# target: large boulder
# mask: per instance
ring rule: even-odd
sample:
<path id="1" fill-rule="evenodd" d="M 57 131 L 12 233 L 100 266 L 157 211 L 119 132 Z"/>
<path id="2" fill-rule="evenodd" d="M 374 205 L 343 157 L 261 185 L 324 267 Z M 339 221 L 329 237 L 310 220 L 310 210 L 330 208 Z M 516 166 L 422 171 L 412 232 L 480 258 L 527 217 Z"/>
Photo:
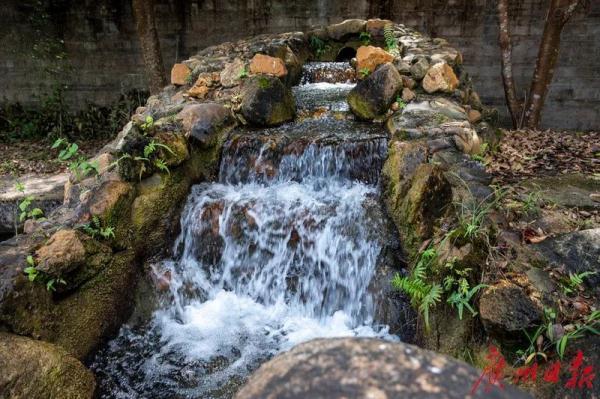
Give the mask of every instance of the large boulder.
<path id="1" fill-rule="evenodd" d="M 185 135 L 200 144 L 207 145 L 211 143 L 213 138 L 223 129 L 230 126 L 234 123 L 230 110 L 222 105 L 215 103 L 204 103 L 200 104 L 194 104 L 187 106 L 177 115 L 182 120 Z"/>
<path id="2" fill-rule="evenodd" d="M 366 69 L 370 72 L 373 72 L 379 65 L 389 63 L 394 60 L 394 56 L 379 47 L 371 46 L 362 46 L 358 48 L 356 55 L 357 61 L 357 69 L 359 72 Z"/>
<path id="3" fill-rule="evenodd" d="M 70 229 L 63 229 L 53 234 L 47 242 L 35 252 L 36 269 L 53 278 L 60 278 L 65 281 L 64 286 L 57 284 L 56 289 L 68 288 L 74 289 L 96 275 L 111 262 L 112 250 L 107 246 L 78 231 Z"/>
<path id="4" fill-rule="evenodd" d="M 487 288 L 486 288 L 481 297 L 479 303 L 479 313 L 484 326 L 490 335 L 502 337 L 507 337 L 512 334 L 519 333 L 523 330 L 536 326 L 541 320 L 542 316 L 542 312 L 540 308 L 525 292 L 522 288 L 508 281 L 501 281 Z"/>
<path id="5" fill-rule="evenodd" d="M 260 75 L 248 79 L 244 84 L 242 94 L 243 98 L 241 106 L 241 112 L 246 121 L 253 125 L 262 126 L 275 126 L 291 120 L 294 118 L 296 111 L 295 101 L 291 90 L 287 87 L 278 79 L 272 76 Z"/>
<path id="6" fill-rule="evenodd" d="M 328 36 L 332 39 L 339 41 L 345 41 L 353 36 L 358 37 L 362 31 L 364 33 L 367 23 L 367 21 L 359 19 L 349 19 L 337 24 L 329 25 L 326 29 Z"/>
<path id="7" fill-rule="evenodd" d="M 558 267 L 565 267 L 568 272 L 575 274 L 586 272 L 596 273 L 588 276 L 584 279 L 584 283 L 595 290 L 599 290 L 600 280 L 600 228 L 596 228 L 564 234 L 547 239 L 533 246 L 549 264 Z"/>
<path id="8" fill-rule="evenodd" d="M 381 66 L 374 72 L 365 79 L 357 84 L 350 93 L 347 100 L 353 113 L 360 119 L 371 120 L 387 111 L 402 87 L 402 80 L 400 75 L 396 69 L 390 62 Z"/>
<path id="9" fill-rule="evenodd" d="M 262 54 L 256 54 L 252 59 L 250 65 L 250 72 L 253 74 L 265 74 L 275 76 L 280 78 L 286 76 L 288 73 L 287 69 L 283 60 L 279 58 L 266 55 Z"/>
<path id="10" fill-rule="evenodd" d="M 44 399 L 48 398 L 77 399 L 92 398 L 95 390 L 95 382 L 93 374 L 81 363 L 61 348 L 49 343 L 5 333 L 0 333 L 0 394 L 1 398 L 22 399 Z"/>
<path id="11" fill-rule="evenodd" d="M 459 399 L 467 398 L 529 398 L 530 396 L 505 383 L 503 389 L 496 386 L 491 387 L 489 392 L 484 391 L 485 381 L 473 395 L 470 391 L 482 372 L 457 360 L 404 343 L 393 343 L 375 339 L 340 338 L 316 340 L 302 344 L 262 365 L 250 378 L 248 382 L 236 395 L 235 399 L 325 399 L 360 398 L 385 399 L 390 398 L 420 398 Z"/>

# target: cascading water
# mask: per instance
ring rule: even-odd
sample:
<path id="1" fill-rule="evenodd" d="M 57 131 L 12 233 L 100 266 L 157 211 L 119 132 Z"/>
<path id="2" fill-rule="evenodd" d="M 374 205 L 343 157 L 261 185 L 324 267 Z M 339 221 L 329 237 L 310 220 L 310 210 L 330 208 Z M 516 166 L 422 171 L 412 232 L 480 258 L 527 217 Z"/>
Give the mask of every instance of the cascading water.
<path id="1" fill-rule="evenodd" d="M 325 117 L 305 120 L 272 129 L 237 131 L 225 146 L 218 183 L 194 186 L 181 217 L 182 232 L 174 244 L 174 258 L 153 265 L 157 274 L 170 276 L 169 291 L 149 321 L 123 327 L 119 336 L 98 354 L 92 366 L 97 375 L 101 397 L 120 398 L 147 397 L 194 398 L 231 397 L 250 372 L 270 357 L 299 343 L 316 337 L 371 336 L 396 339 L 374 320 L 374 305 L 369 289 L 385 240 L 382 233 L 386 228 L 378 200 L 377 179 L 386 153 L 386 138 L 381 130 L 352 121 Z M 306 96 L 298 99 L 302 107 L 324 92 L 333 97 L 332 92 L 314 85 L 295 88 Z M 331 85 L 334 92 L 341 96 L 339 88 Z"/>

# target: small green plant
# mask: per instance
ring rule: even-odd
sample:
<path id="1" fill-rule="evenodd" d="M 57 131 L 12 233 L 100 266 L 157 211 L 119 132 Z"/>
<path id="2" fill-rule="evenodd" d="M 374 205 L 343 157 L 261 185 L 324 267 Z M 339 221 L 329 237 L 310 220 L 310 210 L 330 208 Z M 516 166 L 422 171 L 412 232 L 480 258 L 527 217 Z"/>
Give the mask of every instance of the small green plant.
<path id="1" fill-rule="evenodd" d="M 386 46 L 387 51 L 396 56 L 400 55 L 399 54 L 399 49 L 398 42 L 396 38 L 394 33 L 392 24 L 385 25 L 383 30 L 384 32 L 384 38 Z"/>
<path id="2" fill-rule="evenodd" d="M 19 211 L 20 209 L 19 222 L 23 222 L 28 219 L 34 219 L 34 220 L 42 218 L 44 213 L 40 208 L 34 208 L 30 209 L 31 205 L 35 198 L 32 196 L 26 196 L 19 204 Z"/>
<path id="3" fill-rule="evenodd" d="M 369 76 L 371 72 L 369 68 L 363 67 L 365 68 L 361 68 L 359 71 L 360 78 L 363 79 Z"/>
<path id="4" fill-rule="evenodd" d="M 35 261 L 32 255 L 28 255 L 26 258 L 27 267 L 23 271 L 28 278 L 29 281 L 32 282 L 38 281 L 45 285 L 48 291 L 56 291 L 55 285 L 58 284 L 66 285 L 66 281 L 60 277 L 56 278 L 51 278 L 44 273 L 40 271 L 36 268 Z"/>
<path id="5" fill-rule="evenodd" d="M 403 110 L 407 105 L 402 99 L 402 97 L 398 95 L 396 98 L 396 101 L 398 105 L 400 110 Z"/>
<path id="6" fill-rule="evenodd" d="M 458 227 L 449 233 L 450 235 L 454 236 L 458 235 L 468 240 L 473 240 L 476 238 L 484 235 L 483 227 L 482 225 L 486 217 L 490 212 L 498 203 L 505 194 L 503 191 L 495 191 L 485 198 L 479 201 L 473 199 L 459 204 L 458 223 Z"/>
<path id="7" fill-rule="evenodd" d="M 148 144 L 146 144 L 143 150 L 143 156 L 136 156 L 126 153 L 124 154 L 110 165 L 109 169 L 119 165 L 119 163 L 126 159 L 130 159 L 140 163 L 139 177 L 140 181 L 147 168 L 148 164 L 152 165 L 161 171 L 170 174 L 170 171 L 165 160 L 159 157 L 157 158 L 153 156 L 159 149 L 163 149 L 172 155 L 175 155 L 172 149 L 168 146 L 164 144 L 156 142 L 155 140 L 151 140 Z"/>
<path id="8" fill-rule="evenodd" d="M 599 327 L 600 321 L 600 311 L 597 310 L 588 315 L 582 323 L 575 324 L 570 332 L 564 332 L 559 336 L 557 336 L 556 323 L 557 315 L 553 308 L 544 308 L 543 323 L 539 326 L 531 333 L 524 331 L 530 345 L 525 349 L 516 351 L 517 354 L 526 365 L 536 358 L 540 357 L 547 361 L 549 350 L 553 345 L 558 356 L 562 359 L 565 355 L 568 343 L 573 340 L 584 337 L 587 332 L 596 335 L 600 335 Z"/>
<path id="9" fill-rule="evenodd" d="M 23 222 L 28 219 L 41 220 L 44 214 L 40 208 L 31 208 L 31 204 L 36 199 L 32 196 L 27 196 L 17 204 L 19 213 L 19 221 Z M 25 186 L 20 181 L 15 184 L 15 189 L 21 193 L 25 193 Z M 17 227 L 15 225 L 15 231 L 17 231 Z"/>
<path id="10" fill-rule="evenodd" d="M 417 307 L 419 311 L 423 316 L 426 330 L 430 330 L 429 317 L 430 309 L 440 302 L 443 289 L 439 284 L 431 284 L 425 281 L 427 270 L 437 257 L 437 251 L 431 247 L 421 253 L 417 263 L 410 275 L 404 277 L 396 274 L 392 280 L 392 285 L 395 289 L 403 291 L 409 296 L 413 305 Z"/>
<path id="11" fill-rule="evenodd" d="M 471 288 L 462 288 L 456 291 L 453 291 L 448 298 L 447 301 L 452 307 L 456 307 L 460 321 L 463 317 L 463 311 L 466 307 L 470 312 L 472 316 L 476 316 L 478 314 L 471 305 L 471 301 L 473 297 L 477 292 L 483 288 L 488 286 L 484 284 L 480 284 L 476 286 Z"/>
<path id="12" fill-rule="evenodd" d="M 77 180 L 79 180 L 92 174 L 99 174 L 99 164 L 95 161 L 89 161 L 78 153 L 79 149 L 78 145 L 75 143 L 71 143 L 63 138 L 58 138 L 53 144 L 51 148 L 54 149 L 59 149 L 58 159 L 63 162 L 68 162 L 68 168 L 75 175 Z"/>
<path id="13" fill-rule="evenodd" d="M 523 206 L 522 208 L 526 215 L 537 216 L 541 211 L 540 204 L 543 200 L 539 191 L 531 191 L 526 197 L 523 201 Z"/>
<path id="14" fill-rule="evenodd" d="M 29 281 L 33 282 L 38 277 L 39 273 L 35 266 L 35 262 L 32 255 L 28 255 L 26 259 L 27 265 L 29 266 L 24 269 L 24 273 L 28 276 Z"/>
<path id="15" fill-rule="evenodd" d="M 309 40 L 310 45 L 315 54 L 317 58 L 320 58 L 325 52 L 330 50 L 331 48 L 330 46 L 326 44 L 323 40 L 315 36 L 311 36 Z"/>
<path id="16" fill-rule="evenodd" d="M 586 271 L 581 273 L 573 273 L 569 272 L 569 277 L 560 281 L 561 286 L 562 290 L 565 295 L 569 295 L 579 290 L 584 281 L 584 278 L 597 274 L 597 272 Z"/>
<path id="17" fill-rule="evenodd" d="M 154 127 L 154 119 L 152 116 L 148 115 L 149 116 L 146 116 L 144 123 L 143 122 L 140 126 L 140 129 L 144 132 L 148 132 L 152 130 Z"/>
<path id="18" fill-rule="evenodd" d="M 101 221 L 97 216 L 93 216 L 92 221 L 89 223 L 82 226 L 83 231 L 87 234 L 94 238 L 98 236 L 102 237 L 102 238 L 107 240 L 115 237 L 114 229 L 115 228 L 111 226 L 103 227 Z"/>
<path id="19" fill-rule="evenodd" d="M 249 73 L 246 66 L 245 65 L 239 73 L 238 76 L 239 79 L 244 79 L 248 77 L 249 75 Z"/>
<path id="20" fill-rule="evenodd" d="M 359 39 L 364 46 L 368 46 L 371 42 L 371 34 L 368 32 L 361 32 L 359 38 Z"/>
<path id="21" fill-rule="evenodd" d="M 582 338 L 586 333 L 590 333 L 596 335 L 600 335 L 599 327 L 600 321 L 600 310 L 596 310 L 591 313 L 586 319 L 583 323 L 576 324 L 574 330 L 570 332 L 565 334 L 559 339 L 555 341 L 556 351 L 560 358 L 563 359 L 567 346 L 568 342 L 578 338 Z"/>
<path id="22" fill-rule="evenodd" d="M 471 159 L 478 162 L 485 164 L 488 162 L 485 158 L 485 157 L 489 149 L 489 144 L 487 143 L 483 143 L 480 148 L 479 152 L 476 154 L 471 155 Z"/>

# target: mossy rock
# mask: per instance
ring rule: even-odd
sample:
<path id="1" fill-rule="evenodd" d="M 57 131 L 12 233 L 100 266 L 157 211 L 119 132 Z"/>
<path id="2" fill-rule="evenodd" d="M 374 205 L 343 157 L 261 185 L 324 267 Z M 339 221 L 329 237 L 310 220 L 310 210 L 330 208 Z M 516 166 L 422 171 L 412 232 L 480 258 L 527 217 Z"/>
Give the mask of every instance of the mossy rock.
<path id="1" fill-rule="evenodd" d="M 459 317 L 456 309 L 445 303 L 439 303 L 430 310 L 429 320 L 430 326 L 428 331 L 424 326 L 423 316 L 419 314 L 419 323 L 422 332 L 421 337 L 422 341 L 421 346 L 427 349 L 458 358 L 463 358 L 466 350 L 470 349 L 477 337 L 476 327 L 478 326 L 477 320 L 466 308 L 464 311 L 462 321 Z"/>
<path id="2" fill-rule="evenodd" d="M 22 399 L 77 399 L 92 398 L 95 390 L 95 385 L 94 375 L 81 363 L 58 346 L 45 342 L 0 332 L 0 387 L 0 394 L 3 398 Z"/>
<path id="3" fill-rule="evenodd" d="M 387 112 L 399 92 L 402 88 L 402 80 L 400 75 L 392 63 L 382 65 L 365 79 L 359 82 L 351 91 L 348 96 L 347 101 L 352 112 L 360 119 L 367 120 L 371 120 Z"/>
<path id="4" fill-rule="evenodd" d="M 140 271 L 133 251 L 124 251 L 114 255 L 112 262 L 93 278 L 87 282 L 72 294 L 58 302 L 53 310 L 55 315 L 55 331 L 50 341 L 61 346 L 78 359 L 84 359 L 91 353 L 107 338 L 115 334 L 123 323 L 127 320 L 132 310 L 133 294 Z"/>
<path id="5" fill-rule="evenodd" d="M 295 117 L 296 111 L 295 101 L 291 90 L 275 77 L 266 75 L 260 75 L 249 78 L 245 81 L 242 92 L 242 97 L 241 112 L 246 121 L 253 125 L 260 126 L 275 126 L 291 120 Z"/>
<path id="6" fill-rule="evenodd" d="M 399 230 L 404 248 L 410 256 L 414 258 L 422 242 L 432 237 L 437 220 L 446 212 L 452 199 L 452 193 L 450 185 L 443 175 L 443 170 L 436 165 L 426 164 L 418 166 L 412 179 L 410 187 L 400 204 L 391 215 Z"/>

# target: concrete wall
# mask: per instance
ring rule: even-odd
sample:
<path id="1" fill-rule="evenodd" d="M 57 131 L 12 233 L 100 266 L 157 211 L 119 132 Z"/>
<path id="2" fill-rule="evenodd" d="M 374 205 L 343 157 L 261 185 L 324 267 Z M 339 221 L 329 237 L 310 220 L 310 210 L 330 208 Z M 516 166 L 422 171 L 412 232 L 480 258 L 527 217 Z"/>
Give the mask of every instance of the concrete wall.
<path id="1" fill-rule="evenodd" d="M 252 0 L 156 0 L 160 39 L 167 67 L 209 45 L 261 33 L 305 30 L 312 26 L 333 23 L 347 18 L 379 16 L 392 19 L 432 35 L 446 38 L 464 53 L 466 67 L 484 101 L 505 113 L 504 98 L 501 82 L 497 38 L 496 0 Z M 144 87 L 143 68 L 129 1 L 105 0 L 54 0 L 44 11 L 50 18 L 39 28 L 40 11 L 30 5 L 35 1 L 4 0 L 0 6 L 0 21 L 9 21 L 0 25 L 0 97 L 27 103 L 35 102 L 41 86 L 48 83 L 40 72 L 39 63 L 31 57 L 32 46 L 42 37 L 56 37 L 64 40 L 67 54 L 73 70 L 69 77 L 69 99 L 73 105 L 82 105 L 87 101 L 99 103 L 110 102 L 127 89 Z M 579 129 L 596 129 L 600 127 L 600 70 L 596 60 L 600 59 L 600 1 L 592 0 L 567 26 L 564 32 L 559 62 L 542 123 L 545 127 Z M 526 90 L 532 73 L 548 0 L 520 0 L 511 2 L 511 13 L 513 25 L 514 61 L 518 86 L 522 92 Z"/>

